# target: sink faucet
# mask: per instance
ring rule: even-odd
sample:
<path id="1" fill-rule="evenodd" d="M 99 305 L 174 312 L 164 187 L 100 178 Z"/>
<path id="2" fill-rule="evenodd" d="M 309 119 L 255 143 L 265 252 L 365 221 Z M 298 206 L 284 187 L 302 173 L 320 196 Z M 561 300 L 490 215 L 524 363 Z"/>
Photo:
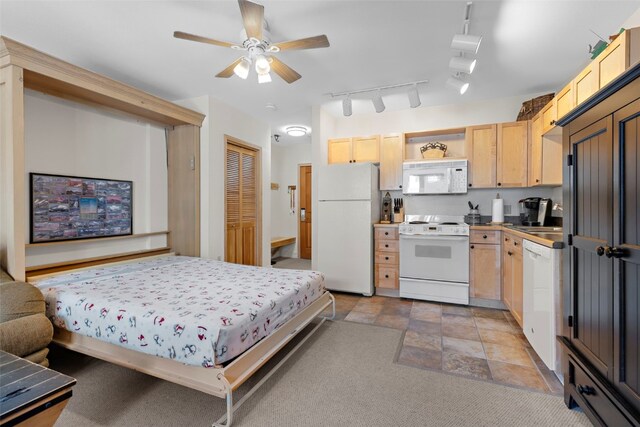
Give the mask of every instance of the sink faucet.
<path id="1" fill-rule="evenodd" d="M 552 206 L 552 210 L 554 210 L 563 211 L 563 207 L 562 205 L 558 203 L 554 203 L 553 208 Z"/>

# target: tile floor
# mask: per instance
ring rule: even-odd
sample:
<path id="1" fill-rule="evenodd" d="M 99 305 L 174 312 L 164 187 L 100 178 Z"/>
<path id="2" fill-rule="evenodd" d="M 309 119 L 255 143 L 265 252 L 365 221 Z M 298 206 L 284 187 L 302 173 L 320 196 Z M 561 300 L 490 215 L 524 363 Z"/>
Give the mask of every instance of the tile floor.
<path id="1" fill-rule="evenodd" d="M 450 373 L 553 394 L 562 394 L 562 386 L 555 376 L 543 363 L 529 344 L 515 320 L 508 311 L 452 305 L 378 296 L 364 297 L 348 294 L 334 293 L 336 300 L 336 319 L 344 320 L 405 330 L 404 340 L 398 356 L 397 363 L 418 368 L 438 370 Z"/>

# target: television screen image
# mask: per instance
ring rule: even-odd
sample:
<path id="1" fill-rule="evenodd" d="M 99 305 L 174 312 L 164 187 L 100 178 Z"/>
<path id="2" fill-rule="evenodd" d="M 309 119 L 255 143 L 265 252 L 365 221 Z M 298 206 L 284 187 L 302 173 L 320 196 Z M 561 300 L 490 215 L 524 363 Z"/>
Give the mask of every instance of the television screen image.
<path id="1" fill-rule="evenodd" d="M 128 235 L 132 234 L 132 218 L 133 182 L 127 181 L 30 173 L 31 195 L 31 243 Z"/>

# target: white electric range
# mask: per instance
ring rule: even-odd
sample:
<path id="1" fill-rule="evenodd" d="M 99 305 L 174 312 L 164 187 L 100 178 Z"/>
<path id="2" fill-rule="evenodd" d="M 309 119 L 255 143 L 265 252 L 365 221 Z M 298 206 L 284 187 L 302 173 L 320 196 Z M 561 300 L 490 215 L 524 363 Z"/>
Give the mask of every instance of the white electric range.
<path id="1" fill-rule="evenodd" d="M 425 215 L 406 215 L 404 223 L 399 225 L 400 252 L 400 268 L 399 293 L 401 297 L 468 305 L 469 301 L 469 225 L 465 224 L 463 216 Z"/>

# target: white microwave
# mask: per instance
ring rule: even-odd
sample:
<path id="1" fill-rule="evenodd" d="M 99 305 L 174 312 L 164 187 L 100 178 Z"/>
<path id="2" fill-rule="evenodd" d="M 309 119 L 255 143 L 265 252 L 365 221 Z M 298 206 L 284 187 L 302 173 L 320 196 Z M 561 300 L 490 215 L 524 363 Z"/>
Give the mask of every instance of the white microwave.
<path id="1" fill-rule="evenodd" d="M 444 159 L 440 160 L 431 160 L 408 162 L 403 163 L 403 194 L 409 195 L 430 194 L 460 194 L 467 193 L 467 173 L 468 167 L 466 159 L 459 159 L 453 160 Z"/>

